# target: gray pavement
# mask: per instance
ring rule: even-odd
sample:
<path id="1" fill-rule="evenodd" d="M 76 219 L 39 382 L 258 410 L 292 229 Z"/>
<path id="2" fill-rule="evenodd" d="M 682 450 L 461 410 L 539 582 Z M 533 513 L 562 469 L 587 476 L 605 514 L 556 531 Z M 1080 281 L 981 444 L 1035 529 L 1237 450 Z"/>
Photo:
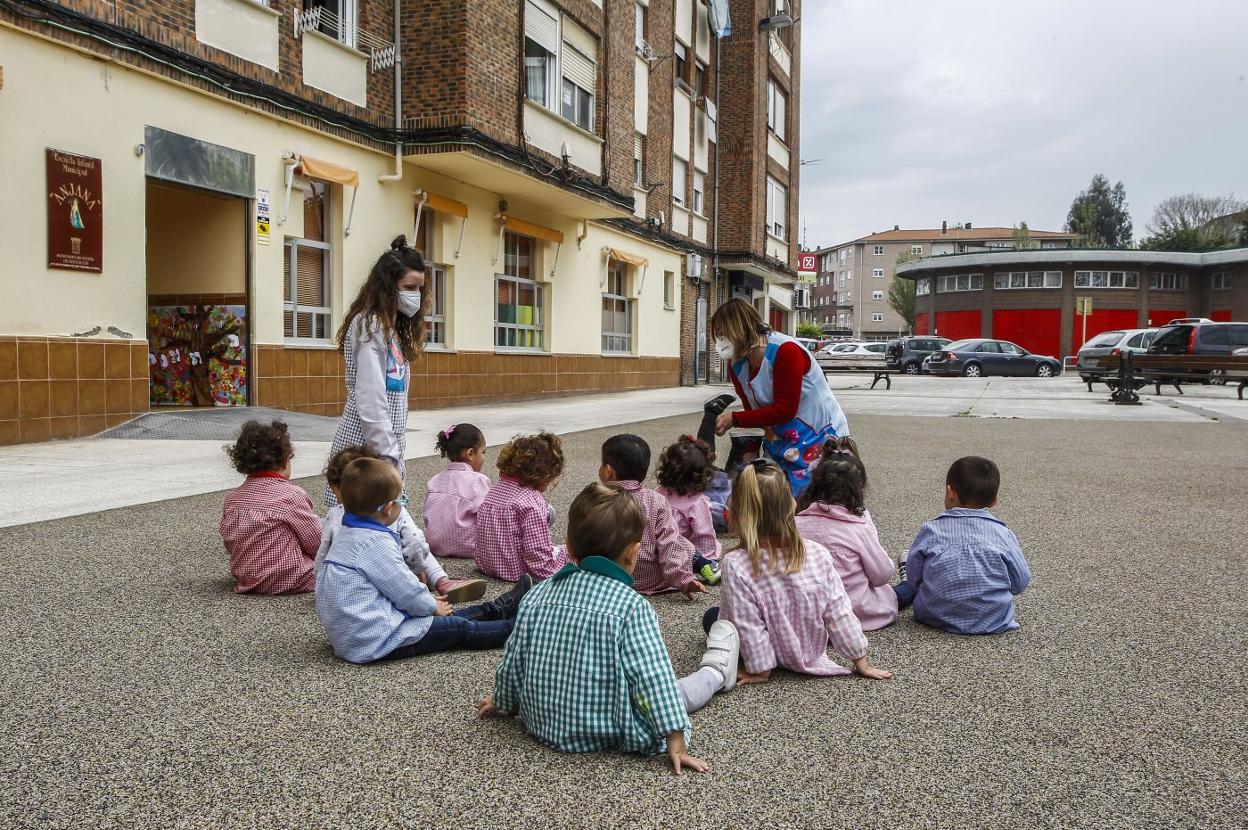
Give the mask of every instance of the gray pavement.
<path id="1" fill-rule="evenodd" d="M 1092 421 L 904 418 L 858 415 L 853 422 L 873 482 L 868 501 L 889 551 L 904 550 L 920 524 L 940 510 L 944 470 L 953 457 L 973 451 L 995 457 L 1004 471 L 1000 514 L 1020 536 L 1035 578 L 1018 605 L 1022 630 L 993 638 L 961 638 L 924 628 L 908 617 L 870 637 L 873 661 L 896 672 L 891 683 L 781 675 L 768 685 L 735 689 L 694 716 L 694 751 L 713 765 L 709 776 L 670 777 L 662 760 L 612 755 L 560 755 L 531 741 L 513 721 L 474 722 L 470 704 L 489 690 L 499 653 L 450 654 L 363 668 L 335 661 L 321 635 L 311 599 L 234 596 L 217 532 L 220 492 L 0 530 L 6 578 L 0 586 L 0 828 L 477 827 L 1241 828 L 1248 784 L 1248 670 L 1244 648 L 1248 555 L 1241 534 L 1248 479 L 1248 426 L 1235 422 L 1120 423 Z M 701 652 L 699 617 L 709 603 L 666 597 L 654 600 L 677 671 L 692 671 Z M 605 429 L 566 436 L 569 467 L 552 497 L 562 516 L 579 486 L 594 476 Z M 682 416 L 635 426 L 657 448 L 694 425 Z M 409 482 L 425 481 L 441 464 L 426 458 L 409 463 Z M 301 481 L 319 501 L 321 479 Z"/>

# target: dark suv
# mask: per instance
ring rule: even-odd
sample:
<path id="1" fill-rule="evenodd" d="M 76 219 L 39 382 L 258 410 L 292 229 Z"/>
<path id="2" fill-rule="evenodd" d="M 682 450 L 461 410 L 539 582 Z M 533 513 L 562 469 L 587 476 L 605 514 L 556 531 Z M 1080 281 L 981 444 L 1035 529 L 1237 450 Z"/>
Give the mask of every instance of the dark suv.
<path id="1" fill-rule="evenodd" d="M 1148 349 L 1148 354 L 1181 355 L 1206 355 L 1211 356 L 1230 355 L 1237 349 L 1248 347 L 1248 323 L 1239 322 L 1223 323 L 1207 321 L 1190 321 L 1170 324 L 1160 328 Z M 1213 384 L 1225 384 L 1225 371 L 1215 368 L 1209 374 L 1208 383 Z"/>
<path id="2" fill-rule="evenodd" d="M 896 369 L 908 374 L 919 374 L 922 370 L 923 359 L 931 353 L 939 351 L 952 342 L 946 338 L 930 336 L 896 338 L 890 341 L 885 351 L 885 361 L 888 368 Z"/>

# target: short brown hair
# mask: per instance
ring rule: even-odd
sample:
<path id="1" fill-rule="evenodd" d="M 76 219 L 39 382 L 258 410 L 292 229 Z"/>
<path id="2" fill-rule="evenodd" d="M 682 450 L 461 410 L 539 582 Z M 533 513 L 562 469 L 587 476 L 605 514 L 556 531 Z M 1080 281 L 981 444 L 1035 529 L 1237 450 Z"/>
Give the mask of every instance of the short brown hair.
<path id="1" fill-rule="evenodd" d="M 380 459 L 380 454 L 367 444 L 346 447 L 330 457 L 325 473 L 329 486 L 341 486 L 344 470 L 353 461 L 361 458 Z"/>
<path id="2" fill-rule="evenodd" d="M 564 459 L 561 441 L 558 436 L 548 432 L 544 432 L 534 435 L 516 436 L 500 452 L 497 464 L 500 473 L 514 479 L 531 488 L 538 489 L 561 475 L 564 465 Z"/>
<path id="3" fill-rule="evenodd" d="M 738 357 L 744 355 L 758 343 L 760 338 L 770 333 L 770 327 L 766 325 L 754 307 L 749 303 L 739 298 L 732 298 L 723 304 L 712 316 L 710 322 L 710 330 L 712 337 L 723 337 L 731 342 Z"/>
<path id="4" fill-rule="evenodd" d="M 617 562 L 630 546 L 642 540 L 646 522 L 642 509 L 634 496 L 619 486 L 593 482 L 585 487 L 573 501 L 570 509 L 567 542 L 572 557 L 578 562 L 589 556 L 600 556 Z"/>
<path id="5" fill-rule="evenodd" d="M 244 424 L 234 445 L 224 447 L 238 472 L 245 475 L 281 470 L 294 454 L 286 423 L 275 419 L 271 424 L 264 424 L 251 419 Z"/>
<path id="6" fill-rule="evenodd" d="M 389 463 L 380 459 L 360 458 L 349 463 L 344 469 L 341 485 L 342 502 L 346 511 L 366 517 L 377 512 L 402 492 L 402 481 L 396 469 Z"/>
<path id="7" fill-rule="evenodd" d="M 990 507 L 997 499 L 1000 483 L 1000 471 L 996 464 L 988 458 L 975 456 L 965 456 L 955 461 L 947 471 L 946 484 L 954 490 L 961 505 L 968 508 L 979 509 Z"/>

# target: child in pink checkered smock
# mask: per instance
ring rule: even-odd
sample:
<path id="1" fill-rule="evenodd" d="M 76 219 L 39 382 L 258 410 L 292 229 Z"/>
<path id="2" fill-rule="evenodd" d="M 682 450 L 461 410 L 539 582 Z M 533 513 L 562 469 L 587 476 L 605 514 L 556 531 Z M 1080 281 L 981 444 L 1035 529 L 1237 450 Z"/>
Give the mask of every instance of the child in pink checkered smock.
<path id="1" fill-rule="evenodd" d="M 795 523 L 793 499 L 786 474 L 770 460 L 759 459 L 746 466 L 735 479 L 730 505 L 731 520 L 742 546 L 721 557 L 722 607 L 717 614 L 713 608 L 704 618 L 704 627 L 720 616 L 735 625 L 739 633 L 742 668 L 738 683 L 764 683 L 776 667 L 818 676 L 845 675 L 851 671 L 827 656 L 829 642 L 840 657 L 853 663 L 853 672 L 871 679 L 889 679 L 892 673 L 874 667 L 867 658 L 868 644 L 827 548 L 800 536 Z"/>
<path id="2" fill-rule="evenodd" d="M 471 424 L 462 423 L 453 425 L 438 433 L 436 447 L 442 456 L 450 462 L 445 469 L 431 478 L 428 484 L 423 514 L 426 540 L 436 556 L 472 558 L 475 552 L 477 511 L 490 489 L 490 478 L 481 472 L 485 462 L 486 441 L 481 430 Z"/>
<path id="3" fill-rule="evenodd" d="M 487 575 L 513 583 L 527 573 L 535 580 L 544 579 L 559 571 L 567 562 L 566 548 L 553 545 L 551 537 L 550 506 L 544 494 L 562 474 L 564 466 L 562 443 L 556 434 L 544 433 L 513 438 L 500 452 L 497 462 L 500 478 L 494 482 L 477 512 L 474 560 L 478 569 Z"/>
<path id="4" fill-rule="evenodd" d="M 705 492 L 712 480 L 714 452 L 710 444 L 686 434 L 660 454 L 656 475 L 659 486 L 655 491 L 667 499 L 680 534 L 692 544 L 694 551 L 691 571 L 709 584 L 718 584 L 720 580 L 718 567 L 722 549 L 714 527 L 711 503 Z"/>

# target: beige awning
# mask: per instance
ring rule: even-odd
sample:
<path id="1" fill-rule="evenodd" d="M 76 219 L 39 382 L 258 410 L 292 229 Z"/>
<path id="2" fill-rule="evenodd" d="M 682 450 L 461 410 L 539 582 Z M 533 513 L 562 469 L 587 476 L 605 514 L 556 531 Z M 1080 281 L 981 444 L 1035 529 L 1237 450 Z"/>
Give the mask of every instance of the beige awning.
<path id="1" fill-rule="evenodd" d="M 349 168 L 329 162 L 312 158 L 307 156 L 299 156 L 299 172 L 310 178 L 337 183 L 344 186 L 359 188 L 359 172 Z"/>
<path id="2" fill-rule="evenodd" d="M 504 227 L 508 230 L 558 244 L 562 244 L 565 236 L 561 231 L 504 215 L 501 219 Z"/>
<path id="3" fill-rule="evenodd" d="M 644 268 L 648 266 L 648 259 L 638 255 L 628 253 L 615 248 L 607 248 L 609 258 L 615 259 L 638 267 Z"/>
<path id="4" fill-rule="evenodd" d="M 423 205 L 432 210 L 466 219 L 468 215 L 468 206 L 461 202 L 426 191 L 418 191 L 418 198 L 423 197 Z"/>

